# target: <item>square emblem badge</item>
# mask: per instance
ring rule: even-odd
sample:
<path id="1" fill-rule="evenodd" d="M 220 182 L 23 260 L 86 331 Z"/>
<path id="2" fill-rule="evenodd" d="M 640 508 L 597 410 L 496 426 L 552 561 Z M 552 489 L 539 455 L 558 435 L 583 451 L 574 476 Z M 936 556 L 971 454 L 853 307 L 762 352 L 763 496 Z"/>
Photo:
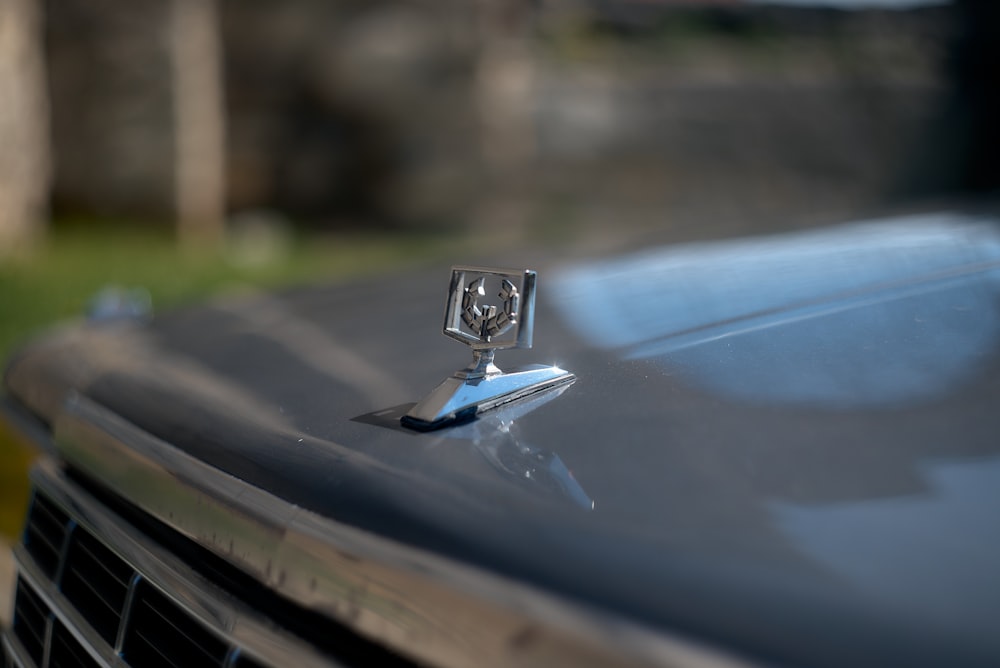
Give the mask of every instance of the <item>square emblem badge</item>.
<path id="1" fill-rule="evenodd" d="M 448 336 L 465 343 L 475 350 L 521 348 L 530 348 L 532 343 L 536 272 L 529 270 L 513 270 L 464 266 L 452 267 L 452 273 L 443 332 Z"/>

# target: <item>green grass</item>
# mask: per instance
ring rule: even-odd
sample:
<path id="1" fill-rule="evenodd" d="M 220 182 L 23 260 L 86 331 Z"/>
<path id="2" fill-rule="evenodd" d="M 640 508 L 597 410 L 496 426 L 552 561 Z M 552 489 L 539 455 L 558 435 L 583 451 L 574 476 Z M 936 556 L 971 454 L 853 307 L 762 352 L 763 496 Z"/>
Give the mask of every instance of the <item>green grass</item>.
<path id="1" fill-rule="evenodd" d="M 111 228 L 84 229 L 57 230 L 45 246 L 32 256 L 0 262 L 0 358 L 6 359 L 18 342 L 56 321 L 83 316 L 93 295 L 104 286 L 143 287 L 150 292 L 155 310 L 168 309 L 238 285 L 270 288 L 317 280 L 343 279 L 416 262 L 427 261 L 456 246 L 435 236 L 358 234 L 291 239 L 284 250 L 268 261 L 251 264 L 237 262 L 226 252 L 181 252 L 167 234 L 161 232 Z"/>
<path id="2" fill-rule="evenodd" d="M 93 295 L 104 286 L 142 287 L 149 291 L 155 311 L 167 309 L 236 287 L 273 288 L 320 280 L 340 280 L 446 257 L 460 248 L 463 242 L 424 234 L 352 234 L 283 238 L 272 248 L 267 260 L 239 261 L 235 252 L 181 252 L 166 231 L 136 227 L 107 227 L 80 224 L 55 229 L 43 247 L 29 256 L 0 261 L 0 359 L 5 361 L 20 343 L 55 323 L 83 316 Z M 20 528 L 28 491 L 26 475 L 32 451 L 0 424 L 0 536 L 13 540 Z"/>
<path id="3" fill-rule="evenodd" d="M 0 421 L 0 540 L 13 541 L 21 530 L 29 494 L 29 487 L 27 472 L 34 455 L 27 443 Z"/>

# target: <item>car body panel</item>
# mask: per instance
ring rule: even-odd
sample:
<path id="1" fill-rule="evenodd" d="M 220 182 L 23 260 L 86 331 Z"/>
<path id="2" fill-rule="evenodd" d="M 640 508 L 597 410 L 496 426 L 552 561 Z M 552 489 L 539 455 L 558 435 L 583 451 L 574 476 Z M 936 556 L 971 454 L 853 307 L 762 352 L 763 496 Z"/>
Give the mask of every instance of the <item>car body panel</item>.
<path id="1" fill-rule="evenodd" d="M 500 368 L 531 362 L 558 363 L 579 380 L 526 410 L 482 415 L 473 423 L 426 434 L 406 430 L 397 418 L 444 377 L 467 362 L 468 351 L 440 335 L 447 271 L 430 271 L 355 284 L 233 297 L 158 317 L 151 324 L 92 325 L 56 332 L 16 357 L 5 378 L 10 395 L 53 424 L 73 396 L 80 396 L 195 458 L 308 511 L 655 629 L 669 630 L 764 661 L 829 665 L 995 663 L 1000 652 L 994 621 L 1000 613 L 1000 521 L 1000 446 L 996 405 L 1000 390 L 1000 237 L 995 222 L 946 215 L 845 227 L 778 239 L 724 242 L 541 268 L 534 350 L 499 353 Z"/>

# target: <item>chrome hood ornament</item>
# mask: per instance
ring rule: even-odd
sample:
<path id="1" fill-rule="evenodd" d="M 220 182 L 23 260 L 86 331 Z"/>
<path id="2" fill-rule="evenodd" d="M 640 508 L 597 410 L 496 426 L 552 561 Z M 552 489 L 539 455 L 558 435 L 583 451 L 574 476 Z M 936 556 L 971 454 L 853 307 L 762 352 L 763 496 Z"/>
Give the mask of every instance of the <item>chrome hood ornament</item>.
<path id="1" fill-rule="evenodd" d="M 536 273 L 530 270 L 514 270 L 461 266 L 455 266 L 452 272 L 443 333 L 472 347 L 473 360 L 469 366 L 454 373 L 411 409 L 401 420 L 403 426 L 426 431 L 469 419 L 479 413 L 574 380 L 574 374 L 554 366 L 533 365 L 508 372 L 501 371 L 494 363 L 495 352 L 500 349 L 532 347 Z M 500 301 L 495 304 L 482 303 L 495 296 Z"/>

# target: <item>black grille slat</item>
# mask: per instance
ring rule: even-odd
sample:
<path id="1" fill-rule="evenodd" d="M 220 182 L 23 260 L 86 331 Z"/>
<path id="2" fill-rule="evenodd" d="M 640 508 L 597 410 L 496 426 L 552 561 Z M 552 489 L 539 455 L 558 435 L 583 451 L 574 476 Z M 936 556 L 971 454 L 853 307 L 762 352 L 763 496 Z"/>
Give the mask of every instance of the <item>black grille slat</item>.
<path id="1" fill-rule="evenodd" d="M 69 519 L 67 514 L 55 505 L 44 496 L 39 495 L 35 495 L 32 510 L 35 514 L 36 519 L 47 520 L 55 525 L 65 527 Z"/>
<path id="2" fill-rule="evenodd" d="M 62 623 L 56 620 L 53 627 L 49 664 L 49 668 L 99 668 L 99 664 L 90 656 Z"/>
<path id="3" fill-rule="evenodd" d="M 16 590 L 13 627 L 13 632 L 36 665 L 42 665 L 44 653 L 47 618 L 50 614 L 48 608 L 40 598 L 26 583 L 19 579 Z"/>
<path id="4" fill-rule="evenodd" d="M 142 582 L 135 596 L 123 649 L 123 657 L 130 665 L 172 668 L 192 668 L 222 666 L 229 650 L 228 644 L 209 632 L 179 607 L 150 585 Z"/>
<path id="5" fill-rule="evenodd" d="M 81 556 L 85 557 L 98 567 L 99 572 L 89 574 L 95 575 L 109 582 L 116 591 L 126 591 L 134 571 L 123 561 L 99 542 L 93 540 L 89 534 L 81 533 L 81 540 L 76 541 L 75 546 Z M 70 554 L 69 565 L 74 566 L 74 555 Z"/>
<path id="6" fill-rule="evenodd" d="M 251 658 L 240 656 L 234 663 L 234 668 L 266 668 L 265 664 L 262 664 Z"/>
<path id="7" fill-rule="evenodd" d="M 62 549 L 69 523 L 69 516 L 43 496 L 36 493 L 33 498 L 23 539 L 25 547 L 45 574 L 51 579 L 55 577 L 58 567 Z"/>
<path id="8" fill-rule="evenodd" d="M 63 593 L 104 640 L 111 646 L 115 645 L 119 625 L 127 596 L 128 584 L 134 571 L 110 550 L 85 531 L 77 530 L 72 539 L 64 569 L 62 588 Z"/>
<path id="9" fill-rule="evenodd" d="M 44 531 L 38 524 L 34 523 L 28 525 L 27 529 L 28 535 L 26 541 L 26 545 L 30 545 L 33 553 L 39 551 L 45 552 L 44 559 L 46 565 L 53 564 L 58 561 L 59 556 L 61 549 L 61 542 L 56 544 L 54 534 Z"/>

